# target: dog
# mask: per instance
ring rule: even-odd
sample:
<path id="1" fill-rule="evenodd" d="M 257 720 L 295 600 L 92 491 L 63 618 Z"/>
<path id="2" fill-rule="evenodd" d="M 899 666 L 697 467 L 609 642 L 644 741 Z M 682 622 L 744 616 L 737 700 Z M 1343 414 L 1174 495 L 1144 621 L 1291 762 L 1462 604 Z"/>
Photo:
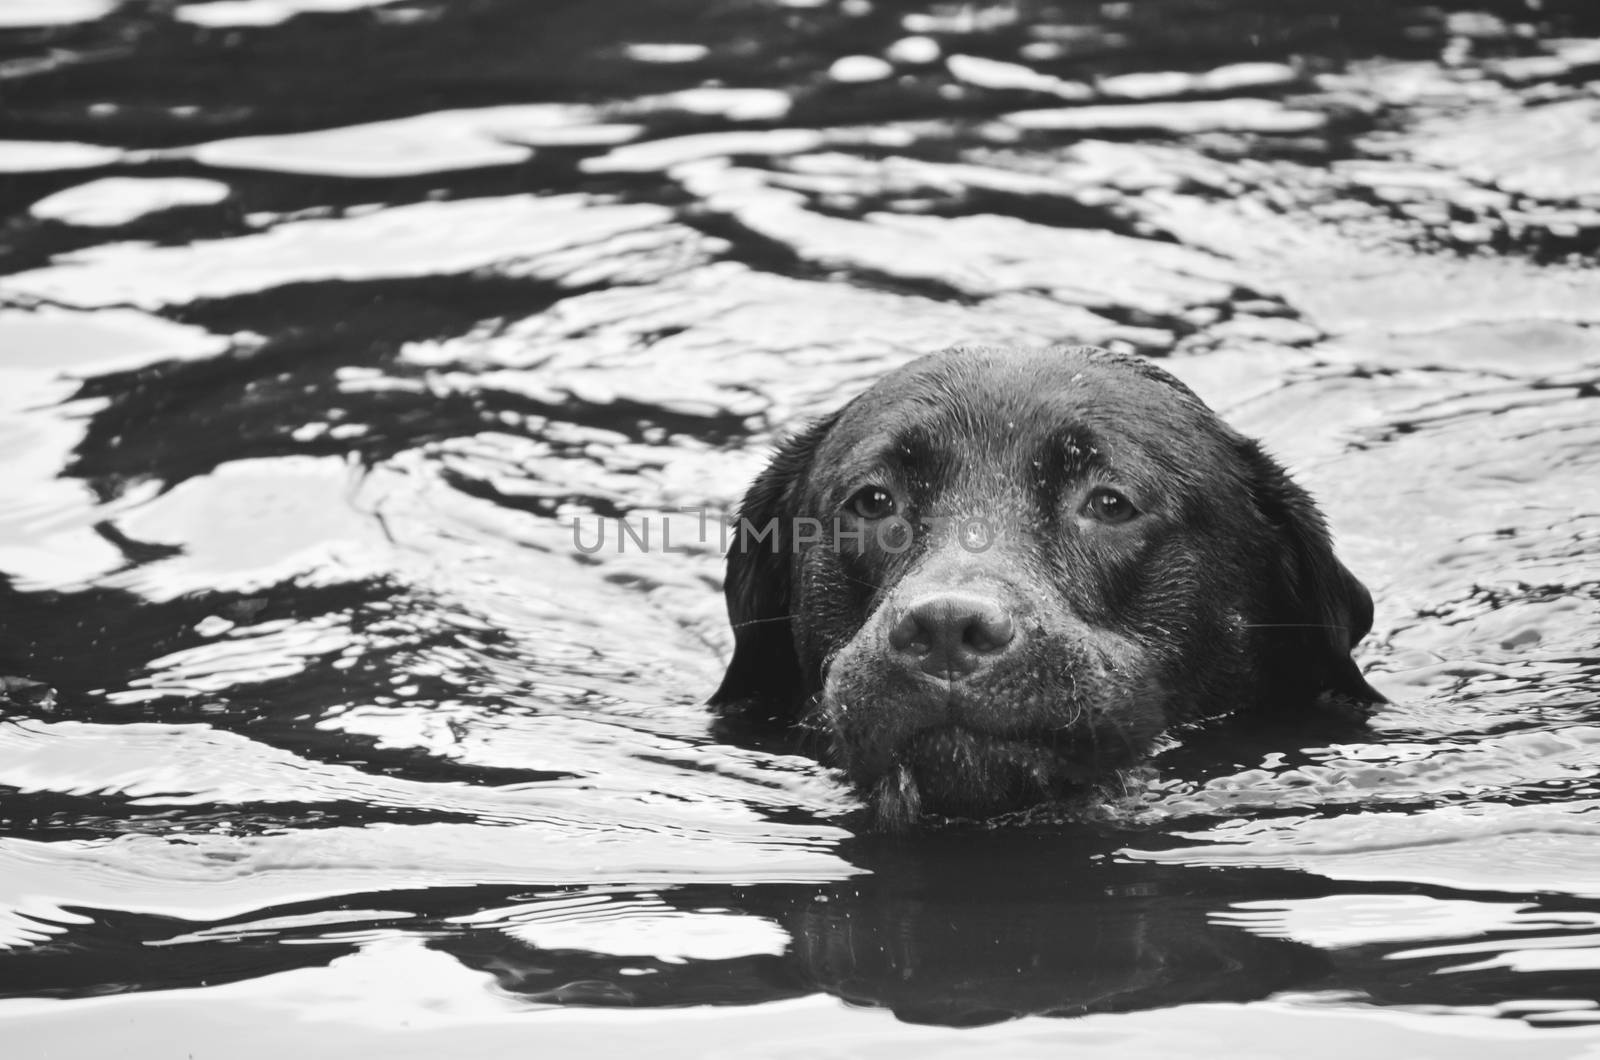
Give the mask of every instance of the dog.
<path id="1" fill-rule="evenodd" d="M 821 728 L 878 829 L 903 829 L 923 817 L 985 818 L 1064 798 L 1140 761 L 1167 726 L 1261 708 L 1286 711 L 1320 703 L 1363 712 L 1384 699 L 1366 681 L 1350 654 L 1372 623 L 1372 596 L 1335 556 L 1324 520 L 1312 500 L 1261 447 L 1228 426 L 1184 384 L 1147 360 L 1088 346 L 1037 349 L 954 348 L 911 361 L 782 445 L 744 495 L 727 557 L 725 595 L 736 647 L 711 704 L 723 713 Z"/>

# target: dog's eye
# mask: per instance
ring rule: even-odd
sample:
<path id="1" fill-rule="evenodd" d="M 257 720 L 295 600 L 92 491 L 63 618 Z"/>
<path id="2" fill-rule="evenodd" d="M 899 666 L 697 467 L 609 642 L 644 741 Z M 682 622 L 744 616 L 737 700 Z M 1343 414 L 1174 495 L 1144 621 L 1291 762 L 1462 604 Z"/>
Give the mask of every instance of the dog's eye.
<path id="1" fill-rule="evenodd" d="M 858 516 L 867 520 L 881 520 L 896 513 L 896 501 L 889 491 L 879 486 L 867 486 L 856 492 L 849 500 L 848 507 Z"/>
<path id="2" fill-rule="evenodd" d="M 1122 494 L 1112 489 L 1102 487 L 1092 490 L 1084 504 L 1084 513 L 1090 517 L 1102 522 L 1111 523 L 1122 523 L 1130 520 L 1139 513 L 1130 500 Z"/>

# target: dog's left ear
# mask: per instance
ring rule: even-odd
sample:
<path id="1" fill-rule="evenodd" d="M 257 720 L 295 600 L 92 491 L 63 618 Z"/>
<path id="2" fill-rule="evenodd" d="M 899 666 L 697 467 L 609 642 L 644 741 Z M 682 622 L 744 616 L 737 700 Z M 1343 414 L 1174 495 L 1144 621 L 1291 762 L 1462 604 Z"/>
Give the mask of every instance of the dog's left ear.
<path id="1" fill-rule="evenodd" d="M 1352 649 L 1372 629 L 1373 605 L 1369 591 L 1336 557 L 1324 519 L 1308 493 L 1290 479 L 1286 471 L 1254 442 L 1243 439 L 1239 448 L 1248 469 L 1249 486 L 1257 509 L 1281 540 L 1276 594 L 1263 623 L 1277 631 L 1260 641 L 1274 649 L 1265 661 L 1271 695 L 1299 700 L 1326 701 L 1364 707 L 1387 700 L 1369 685 L 1352 657 Z"/>
<path id="2" fill-rule="evenodd" d="M 805 702 L 805 683 L 794 642 L 792 615 L 796 600 L 792 584 L 794 523 L 800 514 L 800 495 L 811 469 L 815 452 L 840 415 L 836 413 L 816 423 L 783 443 L 744 495 L 727 557 L 725 596 L 729 620 L 734 632 L 735 649 L 721 684 L 708 704 L 754 718 L 793 718 Z"/>

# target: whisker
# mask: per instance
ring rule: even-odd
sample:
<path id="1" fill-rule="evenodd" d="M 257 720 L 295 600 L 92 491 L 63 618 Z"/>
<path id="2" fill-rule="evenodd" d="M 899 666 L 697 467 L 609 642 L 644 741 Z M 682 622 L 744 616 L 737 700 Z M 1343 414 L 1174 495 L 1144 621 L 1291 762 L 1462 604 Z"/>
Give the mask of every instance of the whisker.
<path id="1" fill-rule="evenodd" d="M 735 623 L 730 623 L 730 628 L 737 630 L 744 627 L 767 623 L 786 622 L 799 616 L 794 613 L 771 617 L 750 619 Z"/>
<path id="2" fill-rule="evenodd" d="M 836 575 L 847 581 L 863 586 L 876 592 L 881 588 L 878 583 L 855 577 L 843 571 L 837 571 Z"/>

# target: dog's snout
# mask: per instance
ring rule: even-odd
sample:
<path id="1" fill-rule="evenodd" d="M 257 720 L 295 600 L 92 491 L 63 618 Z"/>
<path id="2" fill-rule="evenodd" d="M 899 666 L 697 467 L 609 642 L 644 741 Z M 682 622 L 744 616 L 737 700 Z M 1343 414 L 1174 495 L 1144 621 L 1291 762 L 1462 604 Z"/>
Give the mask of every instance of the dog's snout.
<path id="1" fill-rule="evenodd" d="M 891 627 L 888 636 L 890 648 L 929 675 L 946 678 L 953 678 L 970 674 L 1007 648 L 1016 636 L 1015 624 L 1009 612 L 994 600 L 973 594 L 948 593 L 925 597 L 911 604 Z"/>

